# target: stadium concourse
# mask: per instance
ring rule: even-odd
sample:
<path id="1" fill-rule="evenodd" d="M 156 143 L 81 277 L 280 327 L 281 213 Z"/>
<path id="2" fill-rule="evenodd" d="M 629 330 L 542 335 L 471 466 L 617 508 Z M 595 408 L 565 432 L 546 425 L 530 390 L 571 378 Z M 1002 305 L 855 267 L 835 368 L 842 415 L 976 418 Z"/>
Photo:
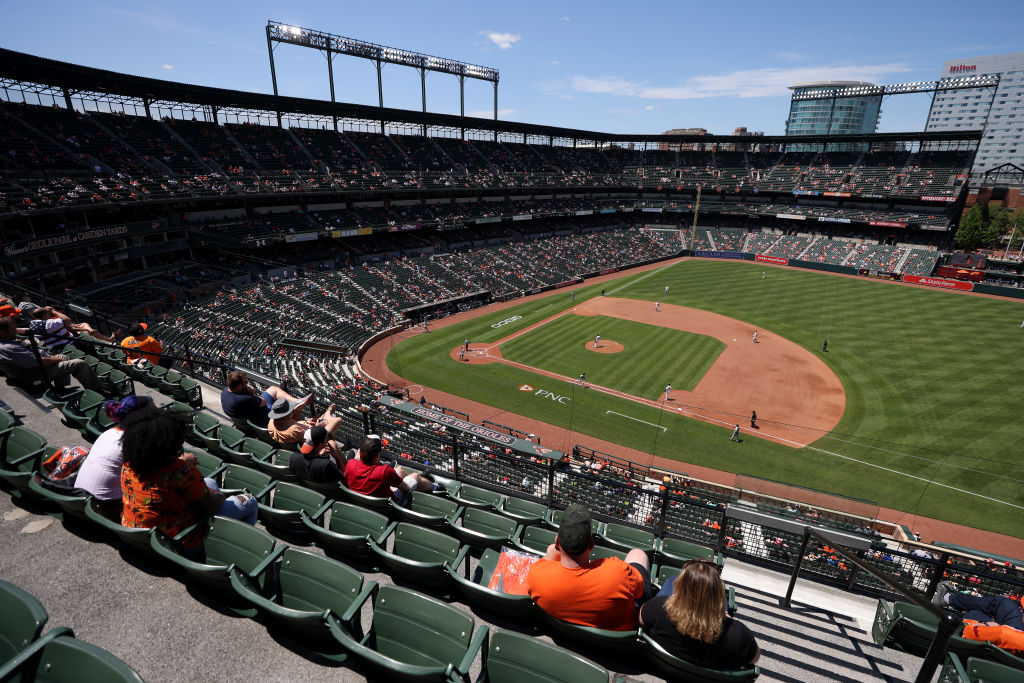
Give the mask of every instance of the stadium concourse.
<path id="1" fill-rule="evenodd" d="M 50 626 L 71 626 L 77 637 L 119 656 L 148 681 L 231 677 L 246 680 L 365 681 L 364 673 L 351 663 L 339 665 L 323 658 L 286 630 L 269 625 L 265 618 L 242 618 L 191 584 L 170 565 L 142 556 L 93 527 L 60 522 L 52 509 L 5 488 L 0 504 L 0 576 L 34 595 L 48 611 Z M 799 582 L 791 609 L 778 606 L 786 590 L 787 576 L 728 559 L 722 577 L 736 590 L 737 616 L 753 630 L 762 651 L 760 681 L 912 681 L 922 659 L 873 644 L 870 633 L 877 600 L 808 582 Z M 44 436 L 49 444 L 84 444 L 81 433 L 62 424 L 58 410 L 9 386 L 3 396 L 21 423 Z M 650 663 L 583 648 L 580 652 L 622 677 L 615 680 L 661 680 L 648 673 Z M 481 611 L 456 600 L 452 604 L 493 628 L 517 630 L 551 642 L 550 637 L 528 625 Z M 349 558 L 348 563 L 362 573 L 365 579 L 422 589 L 398 575 L 383 573 Z M 218 407 L 220 394 L 204 385 L 202 398 L 207 406 Z M 168 398 L 140 384 L 137 390 L 165 404 Z M 203 411 L 230 425 L 217 409 L 208 407 Z M 362 612 L 363 623 L 368 627 L 371 614 L 368 606 Z M 477 658 L 470 673 L 475 677 L 481 668 Z M 304 548 L 322 555 L 317 547 Z"/>

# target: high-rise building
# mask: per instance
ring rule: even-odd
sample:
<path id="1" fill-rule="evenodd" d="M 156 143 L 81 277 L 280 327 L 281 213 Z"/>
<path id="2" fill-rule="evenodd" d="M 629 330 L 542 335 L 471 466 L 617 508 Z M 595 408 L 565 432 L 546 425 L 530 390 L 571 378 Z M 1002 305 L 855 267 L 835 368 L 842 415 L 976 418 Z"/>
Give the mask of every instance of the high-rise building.
<path id="1" fill-rule="evenodd" d="M 929 113 L 925 131 L 975 130 L 985 129 L 972 170 L 972 180 L 978 180 L 984 172 L 1007 163 L 1024 167 L 1024 84 L 1024 52 L 945 61 L 940 79 L 968 76 L 999 75 L 1000 81 L 995 93 L 990 89 L 972 89 L 941 92 L 936 96 Z"/>
<path id="2" fill-rule="evenodd" d="M 793 91 L 789 116 L 786 122 L 786 135 L 834 135 L 875 133 L 881 112 L 881 95 L 866 95 L 862 97 L 847 97 L 832 99 L 821 99 L 799 100 L 794 96 L 813 92 L 827 94 L 834 89 L 863 87 L 874 88 L 874 84 L 852 81 L 829 81 L 792 85 L 789 89 Z"/>

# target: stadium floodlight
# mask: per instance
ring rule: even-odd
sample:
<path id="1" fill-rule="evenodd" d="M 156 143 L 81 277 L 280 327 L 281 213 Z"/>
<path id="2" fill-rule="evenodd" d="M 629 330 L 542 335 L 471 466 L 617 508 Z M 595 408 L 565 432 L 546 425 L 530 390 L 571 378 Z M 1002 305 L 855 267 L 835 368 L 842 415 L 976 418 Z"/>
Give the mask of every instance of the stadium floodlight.
<path id="1" fill-rule="evenodd" d="M 326 52 L 330 85 L 331 101 L 335 101 L 333 70 L 333 57 L 339 54 L 367 59 L 375 63 L 377 71 L 379 107 L 384 109 L 381 66 L 385 63 L 411 67 L 420 71 L 423 106 L 423 112 L 426 112 L 426 72 L 430 71 L 457 76 L 460 86 L 460 113 L 465 116 L 464 93 L 465 78 L 470 78 L 490 82 L 494 90 L 494 120 L 498 119 L 498 84 L 500 75 L 497 69 L 368 42 L 271 20 L 267 22 L 266 31 L 274 96 L 279 95 L 274 60 L 274 43 L 285 43 L 312 48 Z M 380 131 L 384 132 L 384 121 L 382 117 Z M 279 124 L 282 116 L 278 113 Z"/>

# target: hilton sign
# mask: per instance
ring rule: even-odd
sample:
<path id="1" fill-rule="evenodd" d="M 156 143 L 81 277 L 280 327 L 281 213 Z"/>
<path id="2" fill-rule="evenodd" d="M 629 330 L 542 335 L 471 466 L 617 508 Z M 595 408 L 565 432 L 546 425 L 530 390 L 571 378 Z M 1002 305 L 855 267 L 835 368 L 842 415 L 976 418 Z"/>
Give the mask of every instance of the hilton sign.
<path id="1" fill-rule="evenodd" d="M 962 64 L 960 65 L 955 65 L 950 67 L 949 71 L 951 73 L 968 72 L 976 70 L 976 65 L 966 65 Z"/>

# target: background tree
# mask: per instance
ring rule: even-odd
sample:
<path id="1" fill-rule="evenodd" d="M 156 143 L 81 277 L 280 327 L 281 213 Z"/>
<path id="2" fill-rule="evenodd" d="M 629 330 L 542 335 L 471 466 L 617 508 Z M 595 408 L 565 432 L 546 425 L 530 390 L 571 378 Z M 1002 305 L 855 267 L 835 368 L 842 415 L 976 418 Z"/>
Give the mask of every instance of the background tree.
<path id="1" fill-rule="evenodd" d="M 954 238 L 955 243 L 958 248 L 966 250 L 974 249 L 981 243 L 982 237 L 983 226 L 982 209 L 977 203 L 962 217 L 959 228 Z"/>

